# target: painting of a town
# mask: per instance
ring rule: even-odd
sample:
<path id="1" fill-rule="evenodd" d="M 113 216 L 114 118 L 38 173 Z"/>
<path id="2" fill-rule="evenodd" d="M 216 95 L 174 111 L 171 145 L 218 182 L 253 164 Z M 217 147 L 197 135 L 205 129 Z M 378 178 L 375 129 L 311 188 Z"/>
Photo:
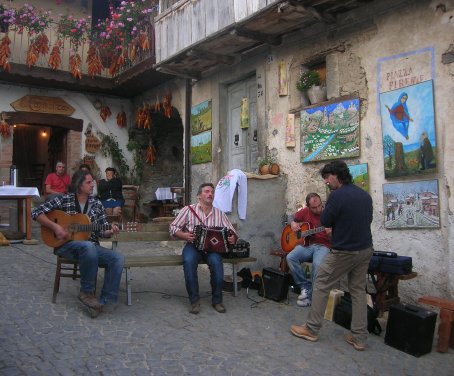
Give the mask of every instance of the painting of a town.
<path id="1" fill-rule="evenodd" d="M 380 94 L 380 106 L 382 126 L 383 143 L 384 165 L 385 178 L 391 178 L 416 175 L 435 172 L 437 164 L 436 155 L 436 144 L 434 114 L 433 85 L 431 80 Z"/>
<path id="2" fill-rule="evenodd" d="M 191 160 L 192 164 L 197 164 L 209 162 L 212 160 L 212 137 L 211 133 L 212 125 L 212 109 L 211 100 L 207 100 L 191 108 Z"/>
<path id="3" fill-rule="evenodd" d="M 438 180 L 423 180 L 417 181 L 394 183 L 387 183 L 383 185 L 384 203 L 385 228 L 390 229 L 429 228 L 440 228 L 440 222 L 438 186 Z"/>
<path id="4" fill-rule="evenodd" d="M 343 158 L 358 157 L 360 152 L 359 145 L 359 98 L 347 99 L 305 109 L 301 111 L 301 160 L 303 163 Z"/>

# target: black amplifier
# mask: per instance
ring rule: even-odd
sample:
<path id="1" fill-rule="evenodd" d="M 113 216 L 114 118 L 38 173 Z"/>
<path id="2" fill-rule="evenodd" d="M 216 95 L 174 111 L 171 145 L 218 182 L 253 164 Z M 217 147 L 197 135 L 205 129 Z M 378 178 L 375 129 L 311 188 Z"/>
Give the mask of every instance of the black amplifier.
<path id="1" fill-rule="evenodd" d="M 397 349 L 405 352 L 411 355 L 418 357 L 427 353 L 431 352 L 436 322 L 437 313 L 429 311 L 422 307 L 408 304 L 395 304 L 390 306 L 385 337 L 385 344 L 389 345 Z"/>
<path id="2" fill-rule="evenodd" d="M 270 299 L 277 301 L 281 301 L 287 298 L 290 278 L 290 274 L 278 270 L 273 268 L 264 268 L 262 272 L 262 283 L 263 285 L 261 289 L 259 289 L 259 294 L 264 297 Z"/>

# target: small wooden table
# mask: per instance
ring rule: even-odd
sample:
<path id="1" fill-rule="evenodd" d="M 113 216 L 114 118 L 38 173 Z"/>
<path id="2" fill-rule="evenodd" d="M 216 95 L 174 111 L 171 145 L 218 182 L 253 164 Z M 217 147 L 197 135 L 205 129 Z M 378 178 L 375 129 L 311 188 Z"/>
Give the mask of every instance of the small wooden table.
<path id="1" fill-rule="evenodd" d="M 18 222 L 18 229 L 20 232 L 24 232 L 24 201 L 25 203 L 25 231 L 27 240 L 31 240 L 31 230 L 32 226 L 31 221 L 31 206 L 33 197 L 40 197 L 38 189 L 35 187 L 24 187 L 6 186 L 2 186 L 0 189 L 0 200 L 17 200 Z"/>

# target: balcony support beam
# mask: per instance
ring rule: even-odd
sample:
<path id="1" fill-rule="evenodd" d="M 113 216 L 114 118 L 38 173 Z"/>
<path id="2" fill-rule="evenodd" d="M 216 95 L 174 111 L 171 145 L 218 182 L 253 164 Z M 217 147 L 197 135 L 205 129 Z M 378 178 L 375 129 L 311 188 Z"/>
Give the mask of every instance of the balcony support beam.
<path id="1" fill-rule="evenodd" d="M 277 36 L 269 35 L 263 33 L 252 31 L 242 28 L 234 28 L 230 33 L 231 35 L 235 35 L 239 37 L 243 37 L 260 42 L 266 44 L 275 46 L 279 46 L 282 42 L 282 40 L 281 36 Z"/>
<path id="2" fill-rule="evenodd" d="M 235 56 L 224 55 L 208 51 L 205 51 L 201 49 L 190 49 L 192 50 L 188 51 L 187 56 L 192 56 L 211 61 L 226 65 L 232 65 L 238 62 L 240 58 L 236 58 Z"/>
<path id="3" fill-rule="evenodd" d="M 199 81 L 202 77 L 201 73 L 197 71 L 192 71 L 181 69 L 175 68 L 177 67 L 171 67 L 173 68 L 164 65 L 160 65 L 155 68 L 159 72 L 168 74 L 184 78 L 186 78 Z"/>

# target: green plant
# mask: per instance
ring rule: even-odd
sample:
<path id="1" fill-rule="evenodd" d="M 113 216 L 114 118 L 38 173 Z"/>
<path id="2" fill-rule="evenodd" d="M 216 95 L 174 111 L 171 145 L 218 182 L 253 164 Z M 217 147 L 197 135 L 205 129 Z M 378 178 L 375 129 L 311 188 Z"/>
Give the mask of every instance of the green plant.
<path id="1" fill-rule="evenodd" d="M 310 88 L 314 86 L 318 86 L 321 85 L 321 80 L 320 75 L 318 71 L 310 70 L 301 73 L 300 77 L 296 83 L 296 87 L 300 92 L 304 92 L 308 90 Z"/>
<path id="2" fill-rule="evenodd" d="M 270 153 L 266 153 L 265 157 L 262 158 L 258 160 L 258 164 L 259 168 L 263 167 L 264 165 L 268 165 L 274 163 L 276 163 L 276 160 L 274 156 L 270 156 L 272 155 Z"/>
<path id="3" fill-rule="evenodd" d="M 117 140 L 115 136 L 103 134 L 102 132 L 98 132 L 101 139 L 101 151 L 102 155 L 106 157 L 111 156 L 113 164 L 117 167 L 121 177 L 126 180 L 128 177 L 127 173 L 129 172 L 129 166 L 123 152 L 120 148 Z"/>
<path id="4" fill-rule="evenodd" d="M 127 145 L 127 149 L 133 153 L 134 166 L 131 172 L 131 183 L 135 184 L 139 184 L 142 179 L 144 166 L 142 151 L 142 147 L 141 143 L 133 139 L 130 139 Z"/>

